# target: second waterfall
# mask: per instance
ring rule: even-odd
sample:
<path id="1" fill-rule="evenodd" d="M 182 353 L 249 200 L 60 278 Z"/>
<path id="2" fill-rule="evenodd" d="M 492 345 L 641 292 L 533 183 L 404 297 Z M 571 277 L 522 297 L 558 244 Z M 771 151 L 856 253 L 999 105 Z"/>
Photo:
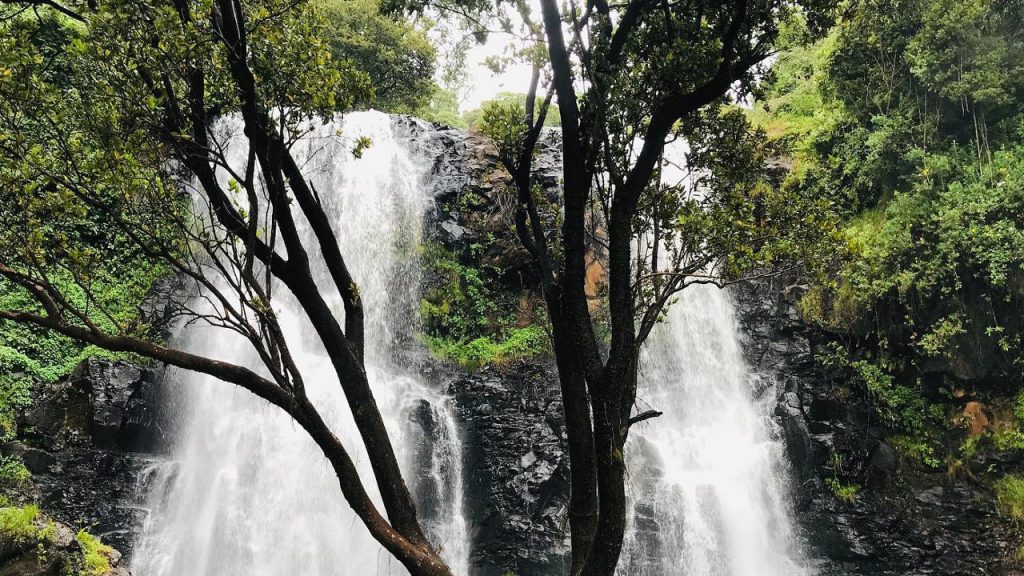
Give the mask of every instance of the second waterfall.
<path id="1" fill-rule="evenodd" d="M 793 520 L 784 445 L 770 415 L 779 391 L 773 375 L 754 372 L 745 359 L 733 302 L 728 291 L 712 286 L 695 285 L 685 289 L 645 346 L 641 367 L 640 396 L 664 414 L 638 430 L 629 441 L 632 507 L 631 526 L 619 574 L 643 576 L 813 576 L 814 570 L 805 557 L 799 532 Z"/>
<path id="2" fill-rule="evenodd" d="M 404 569 L 376 544 L 342 499 L 334 473 L 316 446 L 288 417 L 242 390 L 199 374 L 170 370 L 165 377 L 177 430 L 171 461 L 152 467 L 147 478 L 149 516 L 131 566 L 135 576 L 318 576 L 403 574 Z M 429 163 L 403 145 L 388 115 L 368 112 L 345 115 L 344 120 L 321 126 L 300 141 L 292 151 L 322 197 L 349 266 L 364 295 L 367 340 L 366 365 L 373 390 L 429 533 L 456 574 L 467 574 L 468 554 L 459 437 L 446 397 L 423 382 L 407 351 L 416 331 L 420 268 L 417 256 L 425 211 L 431 200 L 425 192 Z M 280 290 L 274 301 L 293 351 L 303 370 L 310 397 L 350 451 L 370 492 L 376 492 L 368 462 L 335 374 L 302 310 Z M 225 330 L 197 324 L 180 330 L 175 337 L 184 348 L 254 367 L 260 363 L 245 340 Z M 227 162 L 237 171 L 242 171 L 247 157 L 238 121 L 224 120 L 217 128 L 228 143 Z M 330 285 L 326 269 L 313 270 L 322 288 Z M 308 246 L 315 245 L 313 233 L 298 222 Z M 340 316 L 343 304 L 337 296 L 330 304 Z"/>

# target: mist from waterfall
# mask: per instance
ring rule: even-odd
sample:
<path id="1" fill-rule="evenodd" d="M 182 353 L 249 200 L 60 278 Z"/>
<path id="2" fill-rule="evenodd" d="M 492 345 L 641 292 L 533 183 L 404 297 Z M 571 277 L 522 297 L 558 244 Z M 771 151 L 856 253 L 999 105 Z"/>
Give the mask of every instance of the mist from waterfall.
<path id="1" fill-rule="evenodd" d="M 633 429 L 627 449 L 630 464 L 629 491 L 632 503 L 629 531 L 619 571 L 621 575 L 751 576 L 808 576 L 814 573 L 804 558 L 793 521 L 784 448 L 770 414 L 778 394 L 774 380 L 752 372 L 744 358 L 741 338 L 729 292 L 710 285 L 694 285 L 684 290 L 668 312 L 666 321 L 656 327 L 642 353 L 639 395 L 642 405 L 665 413 Z"/>
<path id="2" fill-rule="evenodd" d="M 134 576 L 317 576 L 406 574 L 404 568 L 376 543 L 342 498 L 335 474 L 315 444 L 285 414 L 243 390 L 210 377 L 171 368 L 165 377 L 177 426 L 171 461 L 150 468 L 144 479 L 149 512 L 130 567 Z M 322 199 L 346 259 L 364 297 L 366 330 L 366 366 L 372 387 L 428 533 L 456 574 L 468 573 L 468 538 L 462 503 L 462 449 L 448 399 L 422 380 L 410 355 L 418 321 L 420 266 L 418 257 L 424 213 L 431 201 L 426 192 L 430 162 L 407 149 L 386 114 L 362 111 L 318 127 L 296 144 L 292 151 Z M 274 306 L 305 379 L 308 394 L 350 452 L 371 495 L 380 502 L 365 452 L 331 364 L 301 309 L 282 286 L 276 293 Z M 248 343 L 230 331 L 197 323 L 179 331 L 174 343 L 185 349 L 256 368 L 261 364 Z M 242 174 L 247 154 L 237 118 L 221 121 L 217 131 L 236 134 L 227 147 L 228 164 Z M 342 305 L 322 264 L 312 271 L 337 316 L 342 317 Z M 297 219 L 307 247 L 317 244 L 306 221 Z M 352 151 L 359 137 L 369 137 L 372 143 L 357 159 Z"/>

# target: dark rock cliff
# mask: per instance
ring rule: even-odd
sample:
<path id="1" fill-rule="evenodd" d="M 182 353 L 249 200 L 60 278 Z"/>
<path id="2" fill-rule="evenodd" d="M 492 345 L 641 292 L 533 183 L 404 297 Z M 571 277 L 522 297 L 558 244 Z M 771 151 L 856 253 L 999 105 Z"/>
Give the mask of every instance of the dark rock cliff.
<path id="1" fill-rule="evenodd" d="M 447 389 L 455 400 L 463 430 L 466 499 L 473 538 L 472 561 L 480 576 L 503 576 L 509 573 L 524 576 L 565 574 L 567 550 L 565 516 L 568 493 L 568 457 L 566 453 L 557 376 L 543 364 L 523 362 L 504 369 L 488 369 L 456 379 Z"/>
<path id="2" fill-rule="evenodd" d="M 27 501 L 36 501 L 47 514 L 68 525 L 85 528 L 125 554 L 130 553 L 134 534 L 141 520 L 137 484 L 140 473 L 152 460 L 152 449 L 159 442 L 162 428 L 154 409 L 158 392 L 158 374 L 123 361 L 114 362 L 93 358 L 81 363 L 68 378 L 52 383 L 37 382 L 33 395 L 33 405 L 20 418 L 18 439 L 4 446 L 4 454 L 20 456 L 33 476 L 31 483 L 20 496 Z"/>
<path id="3" fill-rule="evenodd" d="M 1022 538 L 1018 526 L 997 514 L 995 497 L 989 487 L 970 478 L 951 478 L 944 473 L 923 473 L 904 463 L 884 438 L 883 431 L 871 417 L 871 407 L 858 398 L 838 398 L 834 388 L 817 368 L 813 356 L 817 335 L 802 323 L 794 305 L 798 291 L 778 280 L 742 286 L 735 290 L 739 316 L 748 336 L 747 349 L 750 362 L 759 370 L 773 372 L 785 383 L 775 413 L 783 429 L 793 472 L 794 497 L 798 519 L 804 527 L 813 556 L 820 560 L 822 573 L 830 575 L 936 575 L 987 574 L 1000 575 L 1021 574 L 1016 556 Z M 844 474 L 859 480 L 861 488 L 848 502 L 836 497 L 826 483 L 835 476 L 837 464 L 842 466 Z"/>
<path id="4" fill-rule="evenodd" d="M 451 368 L 425 367 L 453 398 L 462 435 L 465 502 L 472 544 L 471 561 L 473 573 L 482 576 L 542 576 L 566 573 L 567 533 L 565 514 L 568 491 L 568 466 L 557 378 L 552 367 L 543 360 L 484 370 L 470 374 Z M 430 125 L 411 118 L 396 117 L 393 124 L 420 156 L 432 159 L 427 184 L 435 201 L 425 223 L 426 241 L 439 243 L 459 257 L 465 265 L 497 274 L 494 279 L 497 289 L 517 299 L 535 282 L 529 260 L 514 234 L 513 213 L 515 202 L 511 179 L 500 165 L 494 145 L 481 135 Z M 560 178 L 560 150 L 556 132 L 545 133 L 534 163 L 534 178 L 549 197 L 557 197 Z M 432 290 L 435 278 L 424 277 L 424 291 Z"/>

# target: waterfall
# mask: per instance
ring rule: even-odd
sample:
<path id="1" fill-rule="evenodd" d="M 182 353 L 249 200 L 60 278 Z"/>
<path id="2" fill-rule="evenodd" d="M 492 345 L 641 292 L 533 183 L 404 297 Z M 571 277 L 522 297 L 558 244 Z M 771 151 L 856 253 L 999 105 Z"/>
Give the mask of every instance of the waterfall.
<path id="1" fill-rule="evenodd" d="M 639 425 L 632 433 L 627 449 L 630 466 L 628 490 L 632 501 L 630 524 L 619 573 L 625 575 L 748 576 L 808 576 L 813 573 L 802 556 L 791 514 L 784 449 L 771 416 L 777 394 L 776 384 L 769 375 L 753 373 L 745 361 L 733 305 L 726 291 L 713 286 L 698 285 L 687 288 L 667 313 L 667 321 L 656 327 L 642 353 L 639 392 L 641 407 L 662 410 L 664 415 Z"/>
<path id="2" fill-rule="evenodd" d="M 177 425 L 171 460 L 147 471 L 144 480 L 148 512 L 130 569 L 137 576 L 315 576 L 404 574 L 405 570 L 376 543 L 342 498 L 335 475 L 317 447 L 284 413 L 240 389 L 206 376 L 172 369 L 165 376 Z M 294 146 L 293 153 L 318 192 L 333 223 L 343 253 L 364 298 L 366 331 L 366 366 L 376 399 L 396 448 L 405 477 L 417 499 L 426 530 L 456 574 L 468 573 L 468 545 L 462 501 L 461 445 L 448 399 L 417 376 L 413 350 L 420 294 L 418 254 L 423 217 L 432 199 L 426 194 L 430 162 L 405 148 L 388 115 L 363 111 L 314 129 Z M 370 467 L 335 374 L 311 326 L 282 287 L 274 300 L 291 349 L 303 372 L 309 396 L 353 456 L 367 489 L 380 504 Z M 258 359 L 246 341 L 223 329 L 193 323 L 175 336 L 175 346 L 258 368 Z M 229 138 L 226 157 L 240 174 L 247 154 L 237 119 L 227 119 L 217 128 Z M 336 313 L 341 316 L 342 306 L 322 265 L 312 271 Z M 357 158 L 353 151 L 359 137 L 368 137 L 373 143 Z M 316 246 L 307 223 L 300 218 L 298 224 L 308 246 Z"/>

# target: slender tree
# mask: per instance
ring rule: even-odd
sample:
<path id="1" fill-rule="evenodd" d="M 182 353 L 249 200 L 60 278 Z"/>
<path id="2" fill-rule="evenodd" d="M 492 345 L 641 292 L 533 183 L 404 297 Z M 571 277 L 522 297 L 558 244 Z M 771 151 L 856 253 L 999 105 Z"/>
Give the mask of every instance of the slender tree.
<path id="1" fill-rule="evenodd" d="M 728 284 L 753 275 L 776 274 L 806 262 L 822 232 L 832 228 L 826 204 L 780 189 L 765 170 L 773 153 L 734 104 L 751 91 L 773 50 L 781 21 L 805 18 L 818 30 L 827 19 L 828 3 L 798 3 L 769 0 L 738 0 L 727 2 L 635 0 L 619 3 L 540 0 L 540 15 L 533 14 L 524 0 L 505 3 L 426 3 L 482 27 L 481 14 L 495 16 L 498 24 L 523 39 L 522 57 L 534 65 L 524 107 L 494 106 L 484 112 L 482 130 L 493 138 L 518 191 L 517 235 L 534 260 L 548 310 L 564 408 L 571 473 L 571 574 L 612 575 L 618 563 L 627 522 L 626 443 L 631 427 L 661 413 L 637 408 L 638 374 L 642 346 L 676 293 L 693 283 Z M 531 178 L 532 161 L 552 98 L 557 97 L 563 158 L 562 198 L 557 215 L 547 212 Z M 607 267 L 600 293 L 587 293 L 588 271 L 595 262 Z M 685 161 L 684 167 L 665 150 L 673 140 Z M 684 174 L 677 183 L 667 176 L 673 172 Z M 537 97 L 546 82 L 546 95 Z"/>

